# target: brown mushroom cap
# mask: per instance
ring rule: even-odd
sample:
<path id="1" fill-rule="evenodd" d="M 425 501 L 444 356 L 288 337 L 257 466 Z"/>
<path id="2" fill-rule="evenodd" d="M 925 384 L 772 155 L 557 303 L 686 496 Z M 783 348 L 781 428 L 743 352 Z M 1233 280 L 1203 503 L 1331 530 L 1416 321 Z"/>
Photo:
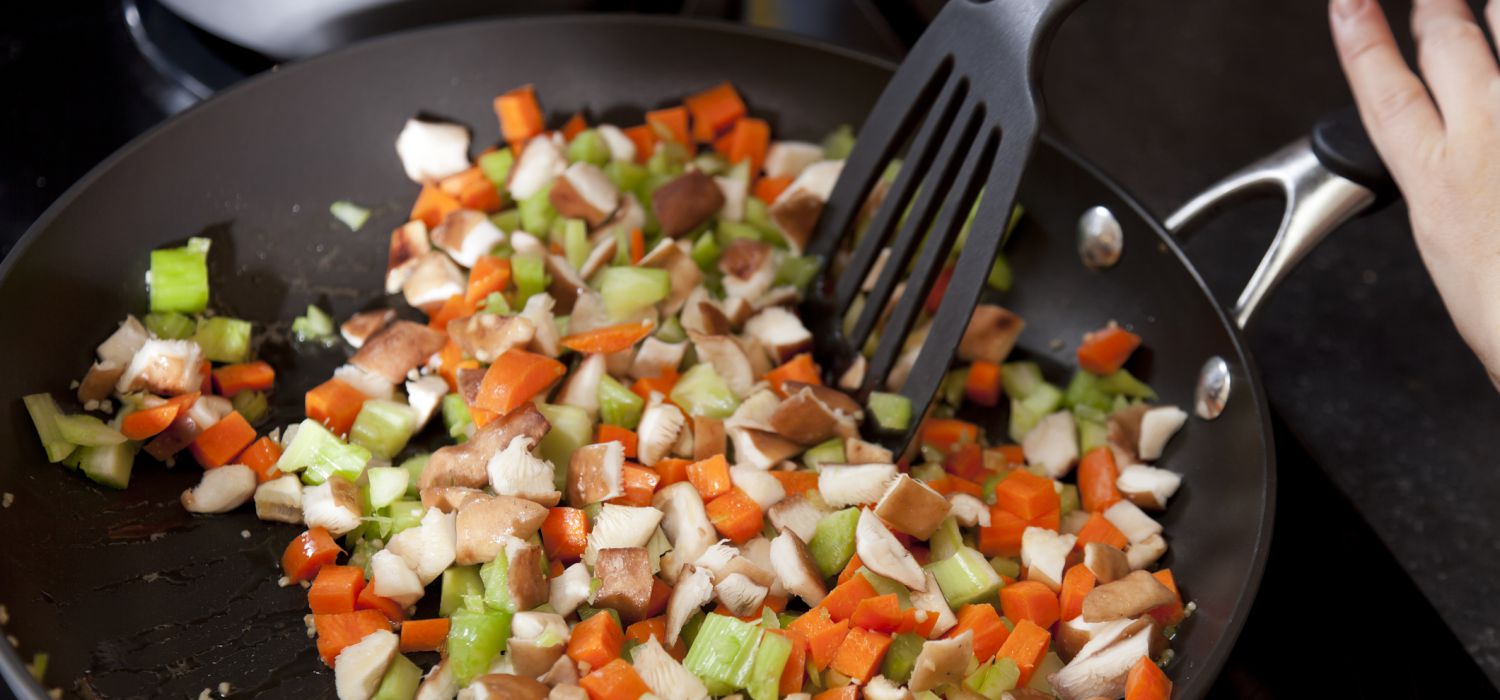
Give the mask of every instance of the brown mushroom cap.
<path id="1" fill-rule="evenodd" d="M 559 643 L 548 646 L 544 646 L 534 641 L 523 641 L 512 638 L 508 642 L 508 650 L 513 668 L 518 675 L 533 678 L 539 677 L 547 673 L 564 653 L 565 645 Z"/>
<path id="2" fill-rule="evenodd" d="M 476 692 L 477 697 L 479 688 L 483 688 L 487 699 L 500 700 L 547 700 L 550 690 L 546 685 L 532 678 L 509 674 L 488 674 L 474 678 L 470 685 Z"/>
<path id="3" fill-rule="evenodd" d="M 370 338 L 350 360 L 352 364 L 381 377 L 392 384 L 404 382 L 409 372 L 425 364 L 431 356 L 440 351 L 447 341 L 447 337 L 444 333 L 410 321 L 397 321 Z"/>
<path id="4" fill-rule="evenodd" d="M 817 606 L 827 594 L 827 589 L 821 574 L 801 538 L 793 531 L 783 531 L 771 544 L 771 555 L 772 565 L 781 584 L 789 592 L 797 596 L 810 606 Z"/>
<path id="5" fill-rule="evenodd" d="M 558 214 L 567 218 L 584 220 L 591 226 L 598 226 L 608 219 L 613 210 L 606 211 L 596 206 L 582 193 L 566 172 L 554 180 L 548 195 L 549 201 Z"/>
<path id="6" fill-rule="evenodd" d="M 1095 577 L 1098 584 L 1106 584 L 1111 583 L 1128 575 L 1131 569 L 1125 553 L 1114 546 L 1101 542 L 1090 542 L 1085 545 L 1084 552 L 1084 564 Z"/>
<path id="7" fill-rule="evenodd" d="M 386 280 L 386 294 L 394 294 L 400 292 L 417 264 L 420 257 L 432 250 L 426 225 L 421 220 L 415 220 L 396 228 L 392 233 L 389 246 L 388 265 Z"/>
<path id="8" fill-rule="evenodd" d="M 652 194 L 652 208 L 659 222 L 663 234 L 669 237 L 676 238 L 688 233 L 717 213 L 724 203 L 723 194 L 711 177 L 697 170 L 691 170 L 659 186 Z"/>
<path id="9" fill-rule="evenodd" d="M 806 389 L 810 390 L 814 396 L 824 403 L 830 408 L 841 412 L 846 415 L 858 418 L 863 416 L 863 408 L 858 401 L 843 391 L 832 387 L 815 384 L 809 384 L 797 381 L 788 381 L 783 383 L 784 390 L 790 394 Z"/>
<path id="10" fill-rule="evenodd" d="M 494 496 L 489 498 L 472 500 L 466 503 L 458 510 L 456 528 L 457 532 L 456 561 L 461 565 L 487 562 L 503 554 L 507 536 L 524 540 L 535 534 L 547 517 L 548 509 L 528 500 L 507 496 Z"/>
<path id="11" fill-rule="evenodd" d="M 1124 452 L 1132 461 L 1136 458 L 1143 417 L 1150 408 L 1148 404 L 1134 404 L 1122 408 L 1113 412 L 1108 419 L 1108 439 L 1112 447 Z M 1126 466 L 1121 463 L 1120 467 Z"/>
<path id="12" fill-rule="evenodd" d="M 508 592 L 515 609 L 522 611 L 529 610 L 548 602 L 550 591 L 546 570 L 542 564 L 543 554 L 540 546 L 533 544 L 512 548 L 509 557 L 507 575 Z"/>
<path id="13" fill-rule="evenodd" d="M 642 267 L 664 269 L 669 272 L 670 292 L 669 297 L 660 303 L 661 313 L 669 315 L 677 313 L 683 306 L 687 298 L 703 279 L 703 272 L 685 249 L 686 242 L 678 242 L 668 239 L 662 239 L 654 249 L 640 260 L 638 265 Z"/>
<path id="14" fill-rule="evenodd" d="M 443 447 L 433 452 L 419 480 L 419 488 L 423 490 L 435 486 L 464 486 L 472 488 L 482 488 L 488 485 L 487 465 L 491 457 L 505 448 L 515 437 L 526 436 L 537 444 L 550 429 L 550 425 L 533 404 L 529 403 L 481 427 L 465 443 Z"/>
<path id="15" fill-rule="evenodd" d="M 694 460 L 700 461 L 725 452 L 727 444 L 725 429 L 723 422 L 719 419 L 703 416 L 692 416 L 692 433 L 694 437 Z"/>
<path id="16" fill-rule="evenodd" d="M 547 292 L 555 299 L 555 312 L 561 314 L 571 313 L 580 296 L 590 291 L 587 283 L 574 269 L 565 257 L 551 253 L 545 260 L 546 268 L 550 281 Z"/>
<path id="17" fill-rule="evenodd" d="M 454 513 L 461 509 L 466 503 L 477 500 L 488 499 L 489 495 L 480 489 L 467 487 L 453 486 L 439 486 L 420 490 L 420 496 L 423 509 L 434 508 L 446 513 Z"/>
<path id="18" fill-rule="evenodd" d="M 770 425 L 780 435 L 802 445 L 811 446 L 827 440 L 837 434 L 854 429 L 852 417 L 837 412 L 819 397 L 810 386 L 805 385 L 797 391 L 788 386 L 789 397 L 780 403 L 770 417 Z M 834 394 L 842 395 L 839 391 L 829 391 Z"/>
<path id="19" fill-rule="evenodd" d="M 567 493 L 569 502 L 572 506 L 579 508 L 623 495 L 623 450 L 621 444 L 612 442 L 588 445 L 575 450 L 572 455 L 568 471 Z"/>
<path id="20" fill-rule="evenodd" d="M 1088 622 L 1094 622 L 1137 617 L 1156 607 L 1172 603 L 1176 598 L 1172 591 L 1146 571 L 1138 570 L 1120 579 L 1098 586 L 1088 593 L 1083 602 L 1083 619 Z"/>
<path id="21" fill-rule="evenodd" d="M 593 574 L 601 582 L 593 601 L 596 607 L 612 608 L 620 615 L 622 623 L 628 625 L 645 618 L 649 608 L 653 579 L 649 552 L 643 547 L 600 549 Z"/>
<path id="22" fill-rule="evenodd" d="M 763 470 L 767 469 L 802 452 L 804 448 L 798 444 L 773 432 L 747 427 L 735 427 L 728 430 L 735 449 L 735 462 L 750 465 Z"/>
<path id="23" fill-rule="evenodd" d="M 687 331 L 693 343 L 699 361 L 710 364 L 718 376 L 723 379 L 733 393 L 738 397 L 748 396 L 755 383 L 756 374 L 747 355 L 735 340 L 727 335 L 706 335 L 692 331 Z"/>
<path id="24" fill-rule="evenodd" d="M 465 354 L 483 363 L 492 362 L 509 349 L 527 346 L 535 336 L 536 326 L 530 319 L 518 316 L 504 316 L 483 311 L 464 317 L 450 320 L 446 327 L 449 337 Z"/>
<path id="25" fill-rule="evenodd" d="M 824 201 L 811 192 L 799 189 L 777 199 L 768 209 L 768 214 L 771 220 L 782 233 L 794 253 L 800 254 L 809 239 L 824 206 Z"/>
<path id="26" fill-rule="evenodd" d="M 951 504 L 942 494 L 904 474 L 900 474 L 887 489 L 875 508 L 876 515 L 893 529 L 921 540 L 929 539 L 949 513 Z"/>
<path id="27" fill-rule="evenodd" d="M 340 327 L 341 334 L 354 348 L 361 348 L 367 340 L 395 320 L 396 310 L 388 309 L 375 309 L 356 313 L 344 322 Z"/>
<path id="28" fill-rule="evenodd" d="M 101 361 L 93 363 L 78 388 L 77 395 L 81 402 L 100 401 L 109 398 L 126 367 L 106 361 Z"/>
<path id="29" fill-rule="evenodd" d="M 1003 362 L 1013 349 L 1019 336 L 1025 328 L 1025 320 L 999 305 L 981 304 L 975 308 L 958 348 L 957 355 L 961 360 L 971 362 L 981 360 L 996 363 Z"/>

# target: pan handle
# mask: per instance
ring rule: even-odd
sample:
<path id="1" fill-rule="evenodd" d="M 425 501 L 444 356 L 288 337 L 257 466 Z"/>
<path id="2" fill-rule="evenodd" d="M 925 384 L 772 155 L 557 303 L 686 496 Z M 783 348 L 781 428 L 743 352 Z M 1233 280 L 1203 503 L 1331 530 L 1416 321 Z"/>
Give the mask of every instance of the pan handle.
<path id="1" fill-rule="evenodd" d="M 1184 237 L 1192 224 L 1199 222 L 1222 206 L 1257 193 L 1280 190 L 1287 203 L 1278 231 L 1232 310 L 1235 322 L 1243 329 L 1252 320 L 1268 295 L 1312 249 L 1337 227 L 1361 214 L 1375 209 L 1396 197 L 1395 187 L 1352 106 L 1326 116 L 1315 125 L 1311 133 L 1218 182 L 1187 202 L 1165 220 L 1166 228 L 1175 236 Z"/>

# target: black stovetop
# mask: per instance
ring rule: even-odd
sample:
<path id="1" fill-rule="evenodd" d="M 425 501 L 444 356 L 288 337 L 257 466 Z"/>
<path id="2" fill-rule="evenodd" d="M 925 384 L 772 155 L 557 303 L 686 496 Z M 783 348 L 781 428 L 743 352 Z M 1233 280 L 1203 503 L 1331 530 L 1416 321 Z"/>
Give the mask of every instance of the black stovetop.
<path id="1" fill-rule="evenodd" d="M 1500 677 L 1500 601 L 1490 596 L 1491 582 L 1500 580 L 1499 526 L 1488 506 L 1500 500 L 1500 481 L 1489 476 L 1500 401 L 1453 331 L 1418 261 L 1400 205 L 1352 224 L 1310 257 L 1279 293 L 1249 337 L 1262 369 L 1275 416 L 1279 479 L 1275 533 L 1261 593 L 1213 695 L 1217 697 L 1487 697 Z M 1322 3 L 1311 0 L 1090 0 L 1062 28 L 1045 78 L 1053 130 L 1129 187 L 1158 215 L 1219 176 L 1294 138 L 1319 115 L 1348 101 L 1327 41 Z M 148 0 L 77 0 L 60 3 L 6 3 L 0 14 L 0 178 L 0 254 L 66 188 L 120 145 L 210 91 L 271 62 L 218 43 L 174 19 Z M 937 2 L 929 0 L 727 0 L 647 4 L 669 10 L 744 16 L 895 58 Z M 1276 204 L 1264 203 L 1234 211 L 1205 231 L 1193 252 L 1206 279 L 1227 298 L 1246 277 L 1280 214 Z M 1403 32 L 1407 3 L 1388 4 Z"/>

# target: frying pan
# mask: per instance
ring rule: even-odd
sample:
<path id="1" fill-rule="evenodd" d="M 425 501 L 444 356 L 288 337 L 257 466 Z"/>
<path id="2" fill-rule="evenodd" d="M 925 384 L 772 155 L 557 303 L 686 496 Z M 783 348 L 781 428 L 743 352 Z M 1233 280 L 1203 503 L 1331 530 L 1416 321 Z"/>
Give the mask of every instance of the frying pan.
<path id="1" fill-rule="evenodd" d="M 332 696 L 332 675 L 322 668 L 304 630 L 305 591 L 277 586 L 279 554 L 298 528 L 257 521 L 248 508 L 217 517 L 190 517 L 177 496 L 197 481 L 198 467 L 139 460 L 128 491 L 107 491 L 45 460 L 19 396 L 64 387 L 87 368 L 96 344 L 126 315 L 146 309 L 146 251 L 196 235 L 210 236 L 214 307 L 266 325 L 260 354 L 279 369 L 271 424 L 300 420 L 302 394 L 344 360 L 346 350 L 292 351 L 285 339 L 286 322 L 315 302 L 339 317 L 388 301 L 380 296 L 388 232 L 403 221 L 416 189 L 403 175 L 391 143 L 406 118 L 421 110 L 470 124 L 478 145 L 499 140 L 490 98 L 521 83 L 536 83 L 553 117 L 582 109 L 595 119 L 636 124 L 644 110 L 679 101 L 684 94 L 729 79 L 783 137 L 814 139 L 839 123 L 859 123 L 893 67 L 862 55 L 759 30 L 659 17 L 494 20 L 395 35 L 255 78 L 137 138 L 93 171 L 47 211 L 0 267 L 0 353 L 9 369 L 2 375 L 0 489 L 15 498 L 0 514 L 5 539 L 0 594 L 22 654 L 4 644 L 0 667 L 20 698 L 44 697 L 26 675 L 19 657 L 48 652 L 47 685 L 84 697 L 191 697 L 227 681 L 237 694 L 301 697 Z M 1181 697 L 1203 697 L 1233 644 L 1259 584 L 1272 524 L 1274 484 L 1270 424 L 1257 372 L 1236 328 L 1163 227 L 1124 191 L 1064 146 L 1044 139 L 1034 155 L 1019 196 L 1029 213 L 1007 249 L 1016 274 L 1014 289 L 999 300 L 1028 319 L 1020 350 L 1061 373 L 1082 334 L 1114 318 L 1147 339 L 1130 368 L 1155 386 L 1163 402 L 1191 408 L 1199 368 L 1211 356 L 1224 359 L 1235 391 L 1217 420 L 1191 419 L 1162 462 L 1187 478 L 1163 519 L 1172 548 L 1166 560 L 1197 612 L 1182 625 L 1169 671 Z M 1125 252 L 1115 267 L 1099 272 L 1081 265 L 1073 232 L 1081 214 L 1098 205 L 1111 211 L 1123 230 Z M 330 201 L 353 198 L 376 212 L 364 229 L 353 233 L 326 214 Z"/>

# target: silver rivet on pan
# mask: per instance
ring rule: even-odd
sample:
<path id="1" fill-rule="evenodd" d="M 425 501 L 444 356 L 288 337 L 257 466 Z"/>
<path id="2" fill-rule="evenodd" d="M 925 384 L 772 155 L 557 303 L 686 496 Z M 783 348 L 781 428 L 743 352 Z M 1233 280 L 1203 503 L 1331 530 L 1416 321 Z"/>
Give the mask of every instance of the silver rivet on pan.
<path id="1" fill-rule="evenodd" d="M 1222 413 L 1230 396 L 1232 384 L 1232 377 L 1227 363 L 1221 356 L 1215 356 L 1207 360 L 1200 371 L 1195 392 L 1195 411 L 1198 416 L 1206 420 L 1213 420 Z"/>
<path id="2" fill-rule="evenodd" d="M 1121 226 L 1110 210 L 1102 206 L 1094 206 L 1086 211 L 1080 218 L 1077 225 L 1079 253 L 1085 265 L 1093 269 L 1106 269 L 1116 264 L 1121 256 L 1124 244 Z"/>

